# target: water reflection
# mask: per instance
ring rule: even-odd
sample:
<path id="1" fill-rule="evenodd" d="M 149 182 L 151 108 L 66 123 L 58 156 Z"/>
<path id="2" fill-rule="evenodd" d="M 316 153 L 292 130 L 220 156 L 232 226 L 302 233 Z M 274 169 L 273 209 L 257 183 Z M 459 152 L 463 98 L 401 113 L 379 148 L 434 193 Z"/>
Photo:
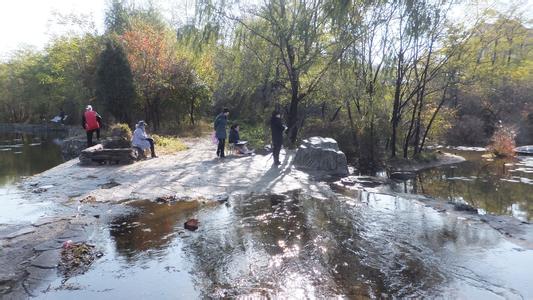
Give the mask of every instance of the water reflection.
<path id="1" fill-rule="evenodd" d="M 155 203 L 148 201 L 134 202 L 132 206 L 136 209 L 136 213 L 118 218 L 111 223 L 110 228 L 110 234 L 115 243 L 117 251 L 122 256 L 128 261 L 137 260 L 139 254 L 143 255 L 147 255 L 147 258 L 164 254 L 164 251 L 175 237 L 177 236 L 183 226 L 182 220 L 197 210 L 198 202 L 179 202 L 171 205 Z"/>
<path id="2" fill-rule="evenodd" d="M 0 187 L 18 180 L 22 176 L 32 175 L 49 169 L 59 164 L 63 161 L 59 146 L 54 143 L 52 136 L 34 136 L 25 134 L 11 133 L 0 133 Z"/>
<path id="3" fill-rule="evenodd" d="M 440 286 L 454 280 L 449 271 L 463 251 L 475 251 L 492 247 L 498 243 L 500 237 L 493 232 L 480 230 L 459 221 L 443 222 L 441 216 L 408 200 L 385 195 L 361 193 L 364 203 L 359 199 L 340 201 L 333 199 L 326 201 L 306 197 L 297 192 L 282 196 L 257 196 L 249 198 L 236 199 L 231 207 L 223 207 L 198 212 L 199 220 L 206 220 L 194 238 L 184 240 L 184 251 L 193 264 L 193 273 L 200 291 L 207 297 L 265 296 L 270 297 L 332 297 L 337 296 L 360 297 L 382 297 L 388 295 L 403 297 L 431 296 L 441 294 Z"/>
<path id="4" fill-rule="evenodd" d="M 488 160 L 481 157 L 483 153 L 470 151 L 457 152 L 468 160 L 456 165 L 421 171 L 415 179 L 397 183 L 393 186 L 396 191 L 423 194 L 454 202 L 464 202 L 489 213 L 512 215 L 522 220 L 531 220 L 533 216 L 533 157 L 519 157 L 515 159 L 502 159 Z"/>
<path id="5" fill-rule="evenodd" d="M 139 213 L 115 220 L 110 226 L 109 233 L 103 232 L 103 238 L 108 238 L 106 254 L 89 272 L 75 279 L 78 284 L 87 288 L 77 291 L 51 290 L 46 295 L 55 299 L 90 299 L 104 296 L 108 297 L 173 299 L 187 295 L 196 298 L 363 298 L 468 298 L 476 295 L 533 298 L 533 288 L 526 283 L 533 274 L 528 265 L 533 259 L 531 251 L 513 252 L 516 246 L 511 246 L 495 231 L 475 222 L 448 217 L 410 199 L 360 191 L 347 191 L 330 199 L 314 199 L 297 191 L 281 195 L 256 195 L 233 198 L 228 205 L 202 206 L 192 203 L 159 204 L 144 202 L 133 204 Z M 194 232 L 184 232 L 183 224 L 190 216 L 200 219 L 200 228 Z M 498 265 L 499 272 L 486 271 L 488 265 Z"/>

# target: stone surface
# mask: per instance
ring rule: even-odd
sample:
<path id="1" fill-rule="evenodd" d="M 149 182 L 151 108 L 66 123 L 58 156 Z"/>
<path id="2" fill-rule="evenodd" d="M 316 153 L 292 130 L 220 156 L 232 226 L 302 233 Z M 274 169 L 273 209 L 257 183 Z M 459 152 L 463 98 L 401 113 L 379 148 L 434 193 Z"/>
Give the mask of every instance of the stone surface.
<path id="1" fill-rule="evenodd" d="M 294 161 L 294 165 L 299 168 L 311 171 L 317 171 L 324 172 L 330 175 L 337 175 L 344 176 L 349 174 L 346 156 L 342 151 L 340 151 L 337 143 L 334 139 L 319 137 L 311 137 L 311 138 L 304 140 L 302 145 L 298 149 Z"/>
<path id="2" fill-rule="evenodd" d="M 112 149 L 131 148 L 131 142 L 128 140 L 118 137 L 111 137 L 113 138 L 109 138 L 105 139 L 102 143 L 104 148 L 109 149 Z"/>
<path id="3" fill-rule="evenodd" d="M 189 230 L 194 231 L 198 229 L 199 221 L 196 219 L 190 219 L 184 223 L 184 228 Z"/>
<path id="4" fill-rule="evenodd" d="M 35 232 L 35 229 L 31 227 L 26 227 L 9 234 L 4 237 L 6 239 L 12 239 L 17 237 Z"/>
<path id="5" fill-rule="evenodd" d="M 85 149 L 87 145 L 86 137 L 78 136 L 77 137 L 73 137 L 64 139 L 60 144 L 61 150 L 62 153 L 64 158 L 68 160 L 76 157 L 80 155 L 81 151 Z"/>
<path id="6" fill-rule="evenodd" d="M 36 257 L 36 258 L 31 261 L 31 266 L 44 269 L 52 269 L 57 267 L 60 257 L 60 250 L 49 250 L 43 252 Z"/>
<path id="7" fill-rule="evenodd" d="M 138 158 L 138 154 L 136 150 L 132 148 L 106 149 L 100 144 L 99 144 L 81 151 L 79 158 L 81 165 L 88 165 L 108 163 L 113 164 L 129 164 L 134 162 Z"/>

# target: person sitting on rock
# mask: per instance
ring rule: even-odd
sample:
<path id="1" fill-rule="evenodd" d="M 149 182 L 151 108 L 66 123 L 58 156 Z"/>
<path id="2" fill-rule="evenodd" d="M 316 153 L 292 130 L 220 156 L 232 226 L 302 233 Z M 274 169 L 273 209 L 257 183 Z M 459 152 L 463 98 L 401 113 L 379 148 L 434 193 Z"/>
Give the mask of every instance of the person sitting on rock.
<path id="1" fill-rule="evenodd" d="M 233 144 L 237 153 L 242 154 L 248 155 L 253 153 L 253 150 L 249 150 L 246 145 L 249 142 L 240 140 L 239 131 L 240 129 L 239 124 L 233 124 L 230 128 L 228 143 Z"/>
<path id="2" fill-rule="evenodd" d="M 151 156 L 152 158 L 156 158 L 154 142 L 154 140 L 147 135 L 145 128 L 148 124 L 141 120 L 136 124 L 136 128 L 134 132 L 133 133 L 132 142 L 132 146 L 140 149 L 143 153 L 146 149 L 150 148 L 151 152 Z"/>

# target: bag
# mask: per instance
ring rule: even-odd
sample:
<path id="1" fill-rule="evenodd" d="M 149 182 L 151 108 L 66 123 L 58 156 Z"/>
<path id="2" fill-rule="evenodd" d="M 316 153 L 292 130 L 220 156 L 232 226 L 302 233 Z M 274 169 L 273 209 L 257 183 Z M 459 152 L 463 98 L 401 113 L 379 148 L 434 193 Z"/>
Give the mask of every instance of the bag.
<path id="1" fill-rule="evenodd" d="M 211 136 L 212 143 L 216 145 L 217 143 L 218 145 L 218 138 L 216 136 L 216 131 L 213 131 L 212 135 Z"/>

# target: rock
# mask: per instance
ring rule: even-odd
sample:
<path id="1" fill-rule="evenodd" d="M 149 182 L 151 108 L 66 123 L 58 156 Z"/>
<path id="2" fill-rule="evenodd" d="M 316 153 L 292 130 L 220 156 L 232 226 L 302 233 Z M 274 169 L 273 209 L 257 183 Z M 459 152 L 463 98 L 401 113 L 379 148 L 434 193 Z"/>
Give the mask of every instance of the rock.
<path id="1" fill-rule="evenodd" d="M 478 212 L 477 209 L 465 203 L 453 203 L 454 207 L 455 210 L 459 211 L 463 211 L 467 212 L 476 213 Z"/>
<path id="2" fill-rule="evenodd" d="M 137 151 L 133 148 L 106 149 L 104 149 L 102 145 L 98 144 L 82 151 L 79 157 L 80 164 L 85 165 L 100 164 L 107 163 L 124 164 L 128 164 L 132 163 L 138 159 L 138 155 Z"/>
<path id="3" fill-rule="evenodd" d="M 26 227 L 12 233 L 11 233 L 4 237 L 6 239 L 12 239 L 17 237 L 35 232 L 35 229 L 31 227 Z"/>
<path id="4" fill-rule="evenodd" d="M 58 250 L 47 250 L 49 251 L 45 251 L 39 255 L 34 259 L 31 262 L 31 266 L 44 269 L 53 269 L 57 267 L 58 265 L 59 260 L 60 256 L 60 251 Z"/>
<path id="5" fill-rule="evenodd" d="M 81 203 L 89 203 L 96 202 L 96 197 L 91 195 L 89 195 L 81 199 L 80 200 Z"/>
<path id="6" fill-rule="evenodd" d="M 117 182 L 113 179 L 112 179 L 108 182 L 100 185 L 99 184 L 100 188 L 105 189 L 110 189 L 120 185 L 121 184 Z"/>
<path id="7" fill-rule="evenodd" d="M 103 141 L 103 148 L 108 149 L 110 149 L 131 148 L 131 142 L 128 140 L 118 137 L 114 137 L 110 138 L 107 138 L 107 139 Z"/>
<path id="8" fill-rule="evenodd" d="M 32 223 L 32 224 L 34 227 L 38 227 L 65 220 L 67 220 L 67 218 L 61 217 L 44 217 Z"/>
<path id="9" fill-rule="evenodd" d="M 184 228 L 190 230 L 190 231 L 194 231 L 198 229 L 199 221 L 196 219 L 190 219 L 184 223 Z"/>
<path id="10" fill-rule="evenodd" d="M 164 195 L 166 196 L 157 197 L 155 200 L 155 202 L 160 203 L 169 203 L 175 201 L 176 201 L 176 196 L 172 195 Z"/>
<path id="11" fill-rule="evenodd" d="M 416 173 L 415 172 L 403 171 L 399 171 L 397 172 L 393 172 L 390 174 L 390 178 L 392 179 L 401 180 L 407 180 L 412 179 L 416 177 Z"/>
<path id="12" fill-rule="evenodd" d="M 324 172 L 330 175 L 337 175 L 344 176 L 349 174 L 346 156 L 341 150 L 340 152 L 337 142 L 331 138 L 315 137 L 311 137 L 311 138 L 304 140 L 302 145 L 298 149 L 294 161 L 294 165 L 299 168 L 312 171 L 319 171 Z"/>
<path id="13" fill-rule="evenodd" d="M 85 149 L 87 145 L 87 142 L 85 137 L 84 137 L 78 136 L 80 137 L 76 137 L 68 138 L 62 141 L 60 145 L 62 154 L 64 158 L 68 160 L 76 157 L 80 155 L 81 151 Z"/>

